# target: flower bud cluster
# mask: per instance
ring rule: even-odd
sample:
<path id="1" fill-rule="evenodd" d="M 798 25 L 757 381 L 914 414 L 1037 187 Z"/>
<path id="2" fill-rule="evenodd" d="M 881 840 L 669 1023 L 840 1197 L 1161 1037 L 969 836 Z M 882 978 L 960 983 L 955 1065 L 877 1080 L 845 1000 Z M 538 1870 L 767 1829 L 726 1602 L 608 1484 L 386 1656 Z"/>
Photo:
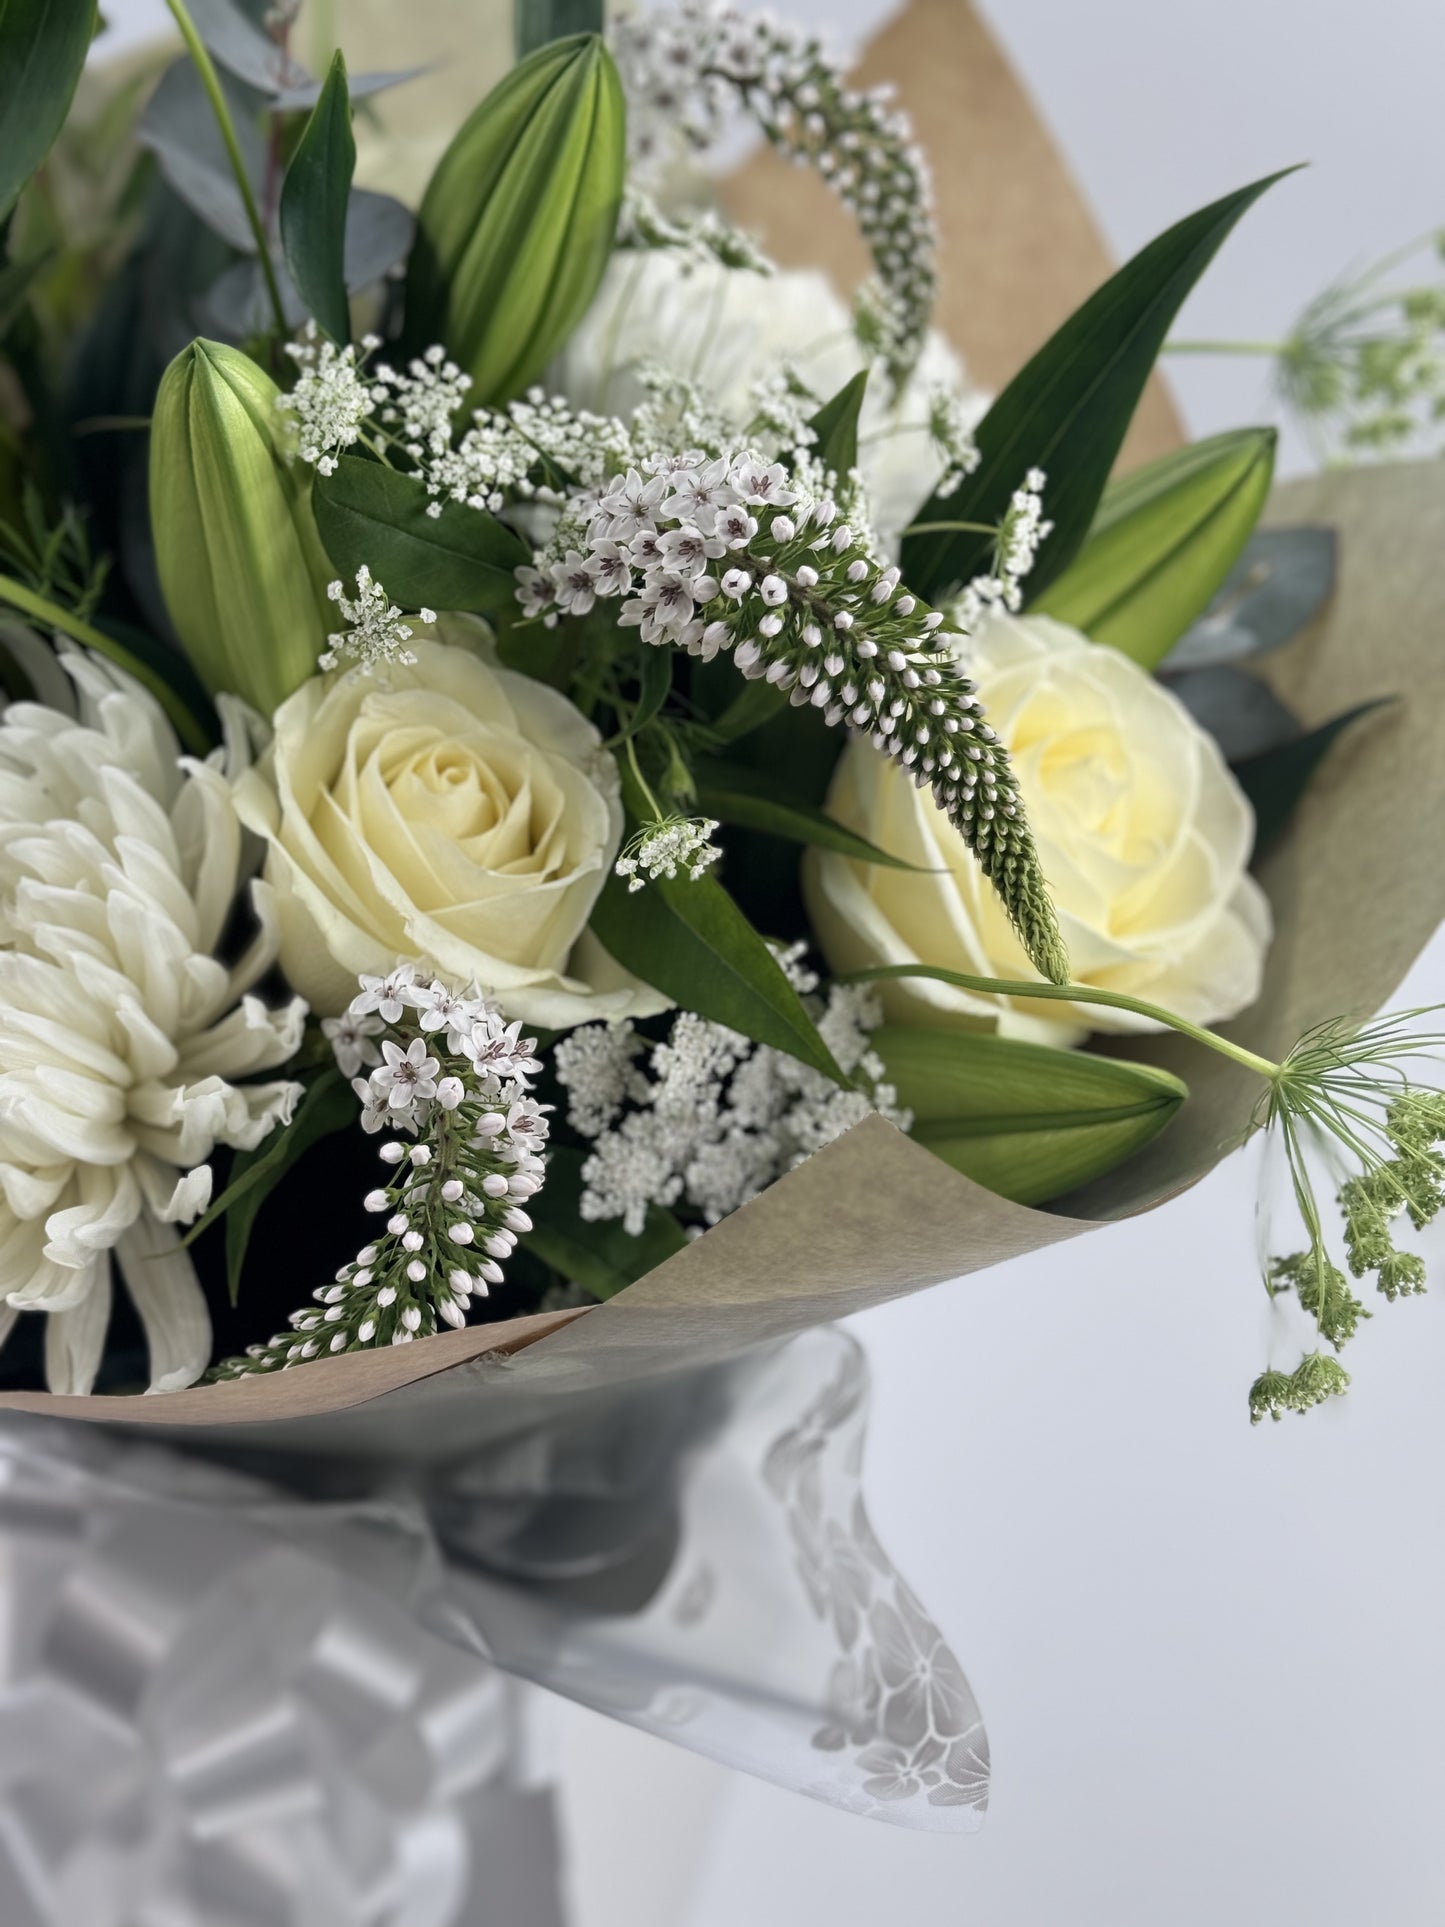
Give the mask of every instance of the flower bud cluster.
<path id="1" fill-rule="evenodd" d="M 728 107 L 740 101 L 775 147 L 795 161 L 815 166 L 858 220 L 878 277 L 860 312 L 860 337 L 883 361 L 896 390 L 905 382 L 921 351 L 936 294 L 936 242 L 927 169 L 906 116 L 891 106 L 888 91 L 851 89 L 817 38 L 790 24 L 742 12 L 722 0 L 679 0 L 679 5 L 627 14 L 611 30 L 611 41 L 628 99 L 629 136 L 635 165 L 667 158 L 669 134 L 678 133 L 696 148 L 710 147 L 719 136 Z"/>
<path id="2" fill-rule="evenodd" d="M 417 981 L 412 966 L 402 965 L 385 978 L 364 978 L 347 1014 L 327 1025 L 339 1066 L 352 1078 L 362 1105 L 362 1129 L 382 1136 L 378 1154 L 389 1175 L 363 1202 L 379 1221 L 379 1231 L 290 1322 L 291 1329 L 215 1368 L 220 1379 L 281 1369 L 319 1356 L 405 1343 L 445 1326 L 463 1327 L 471 1301 L 503 1282 L 503 1264 L 532 1225 L 525 1204 L 543 1186 L 548 1107 L 538 1104 L 526 1087 L 538 1068 L 534 1039 L 525 1039 L 491 1002 L 475 992 L 459 996 L 440 980 Z"/>
<path id="3" fill-rule="evenodd" d="M 1053 981 L 1068 981 L 1066 960 L 1009 759 L 958 660 L 963 638 L 903 587 L 898 568 L 879 564 L 870 538 L 841 518 L 836 495 L 803 457 L 790 468 L 749 451 L 715 456 L 694 450 L 655 458 L 613 479 L 586 504 L 584 546 L 518 571 L 520 597 L 527 614 L 585 614 L 597 599 L 618 598 L 620 626 L 636 626 L 644 643 L 675 646 L 707 660 L 728 649 L 742 675 L 774 684 L 794 702 L 866 737 L 930 791 L 996 886 L 1035 965 Z"/>

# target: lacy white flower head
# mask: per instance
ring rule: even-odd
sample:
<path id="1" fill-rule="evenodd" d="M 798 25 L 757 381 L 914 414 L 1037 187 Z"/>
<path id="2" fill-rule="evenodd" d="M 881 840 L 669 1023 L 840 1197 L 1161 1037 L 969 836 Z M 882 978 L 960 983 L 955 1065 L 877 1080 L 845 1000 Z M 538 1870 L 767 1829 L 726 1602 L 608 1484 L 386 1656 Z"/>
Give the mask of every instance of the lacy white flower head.
<path id="1" fill-rule="evenodd" d="M 373 578 L 368 567 L 364 564 L 357 570 L 355 599 L 347 598 L 343 581 L 335 580 L 328 585 L 328 596 L 336 604 L 349 628 L 327 635 L 330 648 L 319 657 L 319 667 L 325 671 L 338 667 L 344 659 L 350 659 L 367 675 L 387 665 L 413 666 L 417 657 L 406 646 L 415 633 L 399 608 L 391 604 L 382 585 Z M 423 607 L 418 614 L 421 624 L 429 626 L 437 622 L 437 612 Z"/>
<path id="2" fill-rule="evenodd" d="M 568 1123 L 594 1144 L 583 1168 L 582 1217 L 589 1220 L 620 1219 L 629 1235 L 640 1235 L 651 1205 L 687 1205 L 707 1224 L 715 1223 L 865 1117 L 877 1111 L 906 1131 L 911 1123 L 868 1040 L 882 1015 L 871 994 L 855 986 L 831 986 L 825 1000 L 817 996 L 818 978 L 802 964 L 802 944 L 777 953 L 790 982 L 813 1006 L 821 1037 L 857 1088 L 848 1091 L 799 1061 L 686 1011 L 677 1017 L 666 1042 L 650 1045 L 628 1025 L 579 1029 L 558 1043 L 554 1056 L 558 1080 L 568 1091 Z"/>
<path id="3" fill-rule="evenodd" d="M 648 880 L 674 879 L 681 873 L 696 882 L 723 853 L 710 839 L 720 824 L 714 819 L 671 816 L 647 824 L 633 835 L 614 865 L 616 875 L 627 879 L 629 892 L 640 891 Z"/>
<path id="4" fill-rule="evenodd" d="M 272 897 L 264 883 L 250 885 L 259 928 L 246 951 L 229 966 L 215 955 L 243 874 L 241 831 L 230 802 L 228 777 L 246 753 L 243 732 L 206 764 L 184 758 L 156 701 L 119 672 L 76 654 L 62 658 L 79 696 L 79 721 L 32 702 L 11 705 L 0 725 L 0 1233 L 6 1255 L 0 1335 L 24 1309 L 49 1312 L 45 1365 L 52 1390 L 89 1392 L 99 1365 L 109 1318 L 113 1253 L 148 1334 L 153 1391 L 192 1383 L 210 1359 L 210 1318 L 190 1259 L 171 1228 L 203 1212 L 213 1189 L 209 1157 L 217 1144 L 250 1150 L 289 1116 L 300 1087 L 288 1081 L 255 1082 L 257 1074 L 285 1064 L 299 1047 L 306 1008 L 298 999 L 276 1012 L 248 992 L 277 956 Z"/>
<path id="5" fill-rule="evenodd" d="M 465 1323 L 469 1304 L 503 1282 L 502 1264 L 532 1225 L 524 1204 L 543 1187 L 549 1110 L 530 1095 L 527 1085 L 537 1070 L 536 1043 L 475 988 L 462 992 L 403 963 L 384 977 L 366 977 L 347 1015 L 326 1025 L 339 1068 L 353 1079 L 365 1131 L 384 1136 L 378 1154 L 391 1176 L 363 1201 L 383 1227 L 290 1322 L 289 1330 L 216 1367 L 220 1379 L 278 1370 L 321 1355 L 394 1345 Z M 357 1064 L 370 1064 L 367 1076 L 353 1075 Z"/>
<path id="6" fill-rule="evenodd" d="M 644 642 L 710 658 L 726 650 L 743 677 L 773 683 L 796 706 L 814 706 L 826 722 L 863 735 L 928 789 L 990 878 L 1037 969 L 1054 982 L 1068 981 L 1067 961 L 1012 767 L 959 661 L 964 639 L 906 589 L 897 566 L 883 566 L 867 523 L 853 514 L 863 496 L 856 476 L 837 478 L 800 450 L 784 462 L 751 448 L 714 454 L 703 448 L 684 448 L 681 453 L 655 456 L 568 503 L 567 552 L 539 551 L 531 567 L 518 572 L 518 595 L 527 611 L 559 614 L 557 562 L 565 572 L 565 597 L 619 598 L 618 625 L 637 627 Z M 1043 531 L 1033 470 L 998 533 L 997 575 L 969 592 L 980 607 L 1011 594 Z"/>
<path id="7" fill-rule="evenodd" d="M 381 344 L 378 336 L 363 337 L 360 359 L 355 344 L 340 349 L 320 335 L 315 323 L 309 321 L 300 341 L 286 344 L 286 352 L 298 368 L 294 388 L 277 396 L 276 407 L 295 424 L 300 458 L 326 476 L 334 473 L 339 455 L 362 439 L 363 426 L 371 412 L 384 398 L 385 390 L 366 375 L 361 361 Z"/>

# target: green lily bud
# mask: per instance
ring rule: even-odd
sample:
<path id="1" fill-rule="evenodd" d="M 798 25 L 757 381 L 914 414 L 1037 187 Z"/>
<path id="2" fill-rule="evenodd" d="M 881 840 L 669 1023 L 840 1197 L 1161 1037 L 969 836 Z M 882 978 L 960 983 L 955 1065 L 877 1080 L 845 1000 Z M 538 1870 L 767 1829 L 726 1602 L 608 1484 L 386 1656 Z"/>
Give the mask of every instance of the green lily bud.
<path id="1" fill-rule="evenodd" d="M 263 370 L 235 348 L 198 338 L 176 356 L 162 378 L 153 413 L 149 469 L 150 514 L 162 593 L 178 637 L 207 690 L 239 695 L 267 716 L 316 670 L 332 621 L 326 590 L 333 571 L 312 520 L 310 470 L 286 457 L 284 423 L 277 410 L 278 387 Z"/>
<path id="2" fill-rule="evenodd" d="M 547 44 L 516 66 L 468 118 L 443 155 L 424 193 L 406 286 L 406 336 L 412 353 L 438 342 L 473 376 L 473 401 L 486 406 L 506 400 L 537 379 L 589 306 L 610 256 L 625 171 L 625 106 L 618 73 L 604 44 L 596 35 L 578 35 Z"/>
<path id="3" fill-rule="evenodd" d="M 1117 481 L 1107 489 L 1086 542 L 1069 567 L 1030 607 L 1032 613 L 1051 615 L 1084 631 L 1094 642 L 1109 645 L 1152 669 L 1207 607 L 1233 567 L 1255 527 L 1271 486 L 1276 440 L 1273 429 L 1254 428 L 1220 434 L 1177 451 Z"/>

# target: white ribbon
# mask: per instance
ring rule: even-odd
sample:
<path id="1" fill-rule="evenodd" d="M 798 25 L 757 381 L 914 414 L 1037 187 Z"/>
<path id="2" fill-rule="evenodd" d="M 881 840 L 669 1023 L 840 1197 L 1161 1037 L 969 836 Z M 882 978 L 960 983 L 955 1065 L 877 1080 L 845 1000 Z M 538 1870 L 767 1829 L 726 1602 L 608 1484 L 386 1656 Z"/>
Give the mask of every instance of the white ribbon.
<path id="1" fill-rule="evenodd" d="M 495 1448 L 427 1490 L 384 1491 L 345 1505 L 303 1498 L 224 1467 L 18 1414 L 0 1420 L 0 1924 L 11 1927 L 560 1927 L 554 1824 L 546 1795 L 519 1782 L 519 1676 L 835 1804 L 907 1824 L 954 1829 L 978 1824 L 987 1795 L 987 1753 L 976 1705 L 946 1643 L 876 1544 L 858 1491 L 867 1380 L 856 1346 L 825 1329 L 745 1364 L 629 1395 L 618 1409 Z M 494 1879 L 498 1842 L 506 1851 L 507 1881 Z"/>

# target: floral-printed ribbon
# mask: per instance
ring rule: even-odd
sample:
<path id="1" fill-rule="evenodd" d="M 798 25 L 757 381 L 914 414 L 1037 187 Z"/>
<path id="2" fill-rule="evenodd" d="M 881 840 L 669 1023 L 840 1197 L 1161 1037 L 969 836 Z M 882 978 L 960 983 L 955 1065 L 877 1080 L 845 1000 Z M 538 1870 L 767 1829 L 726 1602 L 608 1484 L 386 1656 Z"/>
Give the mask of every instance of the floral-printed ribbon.
<path id="1" fill-rule="evenodd" d="M 904 1824 L 954 1830 L 978 1824 L 987 1796 L 987 1748 L 973 1696 L 944 1640 L 877 1545 L 858 1494 L 867 1376 L 856 1345 L 826 1328 L 722 1371 L 668 1383 L 562 1431 L 493 1449 L 434 1489 L 377 1492 L 344 1504 L 300 1497 L 226 1467 L 19 1414 L 0 1422 L 0 1920 L 13 1927 L 417 1927 L 561 1927 L 555 1825 L 547 1793 L 526 1781 L 518 1676 L 829 1802 Z"/>

